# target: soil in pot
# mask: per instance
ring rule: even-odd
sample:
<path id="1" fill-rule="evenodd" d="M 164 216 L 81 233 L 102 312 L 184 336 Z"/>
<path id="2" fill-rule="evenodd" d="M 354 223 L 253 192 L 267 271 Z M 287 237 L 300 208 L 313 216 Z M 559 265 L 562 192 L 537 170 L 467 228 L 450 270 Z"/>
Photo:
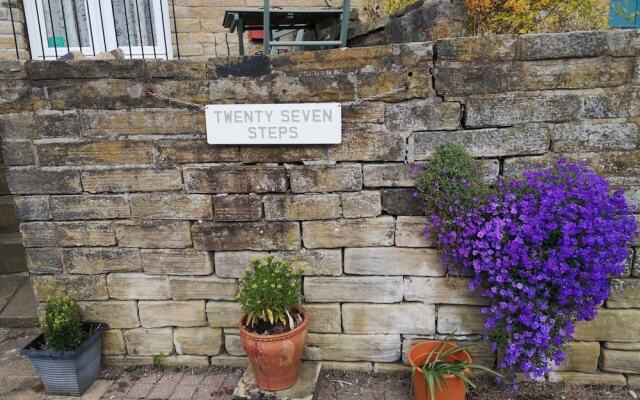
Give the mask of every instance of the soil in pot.
<path id="1" fill-rule="evenodd" d="M 437 341 L 423 341 L 414 345 L 409 351 L 407 355 L 410 366 L 416 370 L 412 382 L 415 400 L 465 400 L 466 394 L 466 390 L 464 382 L 460 379 L 452 375 L 445 376 L 440 388 L 436 386 L 435 391 L 435 399 L 431 398 L 429 390 L 426 385 L 422 368 L 433 349 L 442 342 Z M 460 361 L 472 362 L 471 356 L 465 349 L 444 359 L 449 362 Z M 450 343 L 446 343 L 442 350 L 448 350 L 454 348 L 456 344 Z M 431 355 L 432 360 L 434 355 Z"/>
<path id="2" fill-rule="evenodd" d="M 239 324 L 241 340 L 255 374 L 257 386 L 265 390 L 278 391 L 292 386 L 297 382 L 300 366 L 300 361 L 306 339 L 308 317 L 304 312 L 300 312 L 299 317 L 301 322 L 293 329 L 277 334 L 261 334 L 256 332 L 258 325 L 253 328 L 254 332 L 249 331 L 244 325 L 244 317 Z M 285 328 L 272 326 L 267 329 L 261 329 L 262 332 L 272 332 Z"/>

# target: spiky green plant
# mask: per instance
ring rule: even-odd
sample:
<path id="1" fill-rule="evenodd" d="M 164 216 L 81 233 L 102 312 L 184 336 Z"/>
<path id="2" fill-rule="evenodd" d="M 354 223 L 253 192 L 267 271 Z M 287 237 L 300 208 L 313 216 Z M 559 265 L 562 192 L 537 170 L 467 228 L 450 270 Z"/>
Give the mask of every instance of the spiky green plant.
<path id="1" fill-rule="evenodd" d="M 300 308 L 301 298 L 301 276 L 304 269 L 294 269 L 291 262 L 278 259 L 271 254 L 263 259 L 253 260 L 250 266 L 245 271 L 245 275 L 240 281 L 240 289 L 238 298 L 242 306 L 242 311 L 247 315 L 246 324 L 254 326 L 261 320 L 273 324 L 279 322 L 294 329 L 294 322 L 291 314 L 292 310 Z"/>
<path id="2" fill-rule="evenodd" d="M 485 366 L 471 363 L 467 360 L 456 360 L 455 356 L 465 351 L 469 351 L 470 346 L 459 346 L 450 341 L 448 336 L 431 350 L 424 363 L 421 367 L 412 367 L 411 390 L 413 394 L 413 381 L 418 370 L 422 371 L 426 387 L 431 399 L 436 399 L 436 389 L 441 392 L 448 383 L 446 379 L 447 376 L 454 376 L 463 381 L 467 392 L 477 386 L 470 375 L 471 370 L 477 370 L 486 372 L 501 377 L 502 375 Z M 447 349 L 450 344 L 454 345 Z"/>

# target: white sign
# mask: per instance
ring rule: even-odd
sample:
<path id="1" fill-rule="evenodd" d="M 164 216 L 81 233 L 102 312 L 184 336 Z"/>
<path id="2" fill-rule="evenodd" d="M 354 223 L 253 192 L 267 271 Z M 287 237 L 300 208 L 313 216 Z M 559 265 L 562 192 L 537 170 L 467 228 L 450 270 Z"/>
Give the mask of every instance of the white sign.
<path id="1" fill-rule="evenodd" d="M 209 144 L 229 145 L 227 144 L 256 145 L 301 144 L 341 144 L 341 105 L 337 103 L 306 103 L 304 104 L 256 104 L 234 105 L 207 105 L 205 109 L 207 140 Z"/>

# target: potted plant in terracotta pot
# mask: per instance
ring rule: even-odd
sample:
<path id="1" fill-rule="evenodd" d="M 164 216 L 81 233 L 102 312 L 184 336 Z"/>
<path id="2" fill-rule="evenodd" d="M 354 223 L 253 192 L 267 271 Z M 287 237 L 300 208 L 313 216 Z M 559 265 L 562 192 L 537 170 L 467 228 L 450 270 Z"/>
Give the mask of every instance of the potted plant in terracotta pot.
<path id="1" fill-rule="evenodd" d="M 35 339 L 22 350 L 21 354 L 30 358 L 43 383 L 46 393 L 52 395 L 66 395 L 81 396 L 93 383 L 100 373 L 101 363 L 102 335 L 106 325 L 99 323 L 81 323 L 75 300 L 70 296 L 66 295 L 49 299 L 46 304 L 41 324 L 42 334 Z"/>
<path id="2" fill-rule="evenodd" d="M 240 280 L 240 290 L 238 296 L 244 315 L 239 324 L 241 341 L 255 374 L 256 383 L 260 388 L 271 391 L 283 390 L 294 385 L 298 377 L 301 357 L 306 339 L 308 317 L 301 308 L 301 281 L 302 269 L 296 270 L 292 267 L 290 262 L 280 260 L 270 255 L 262 260 L 254 260 L 246 270 L 245 276 Z"/>
<path id="3" fill-rule="evenodd" d="M 415 400 L 464 400 L 469 389 L 476 387 L 471 378 L 471 371 L 475 369 L 483 371 L 499 376 L 499 374 L 486 367 L 475 364 L 466 346 L 459 346 L 447 339 L 442 341 L 432 340 L 422 341 L 412 346 L 407 355 L 412 370 L 411 385 Z"/>

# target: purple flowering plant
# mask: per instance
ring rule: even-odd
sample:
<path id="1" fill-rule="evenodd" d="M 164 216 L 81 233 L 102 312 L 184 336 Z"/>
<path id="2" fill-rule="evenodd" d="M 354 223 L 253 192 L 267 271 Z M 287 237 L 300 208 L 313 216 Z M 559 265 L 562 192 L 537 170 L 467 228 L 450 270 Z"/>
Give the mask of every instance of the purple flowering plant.
<path id="1" fill-rule="evenodd" d="M 483 185 L 464 149 L 448 145 L 437 152 L 434 159 L 419 175 L 419 189 L 432 218 L 431 234 L 435 235 L 442 250 L 446 270 L 450 274 L 460 270 L 474 274 L 470 288 L 489 300 L 489 305 L 481 310 L 486 316 L 484 328 L 499 357 L 498 367 L 512 380 L 519 371 L 532 378 L 539 378 L 564 359 L 563 345 L 573 339 L 575 322 L 596 317 L 596 309 L 609 295 L 609 278 L 623 274 L 625 260 L 636 231 L 636 221 L 621 191 L 611 191 L 607 181 L 582 163 L 574 163 L 559 159 L 552 168 L 525 172 L 521 179 L 499 182 L 494 189 L 474 187 Z M 465 160 L 462 170 L 460 160 Z"/>

